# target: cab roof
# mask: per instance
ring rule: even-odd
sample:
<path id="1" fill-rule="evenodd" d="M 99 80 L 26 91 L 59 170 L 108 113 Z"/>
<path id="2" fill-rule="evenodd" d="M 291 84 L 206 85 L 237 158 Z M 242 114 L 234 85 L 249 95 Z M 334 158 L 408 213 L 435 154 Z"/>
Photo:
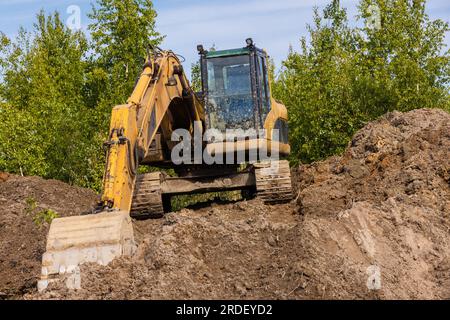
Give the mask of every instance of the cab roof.
<path id="1" fill-rule="evenodd" d="M 231 49 L 223 50 L 212 51 L 208 51 L 206 55 L 206 58 L 211 58 L 228 56 L 232 56 L 248 54 L 250 53 L 250 49 L 248 47 L 244 47 L 244 48 Z"/>

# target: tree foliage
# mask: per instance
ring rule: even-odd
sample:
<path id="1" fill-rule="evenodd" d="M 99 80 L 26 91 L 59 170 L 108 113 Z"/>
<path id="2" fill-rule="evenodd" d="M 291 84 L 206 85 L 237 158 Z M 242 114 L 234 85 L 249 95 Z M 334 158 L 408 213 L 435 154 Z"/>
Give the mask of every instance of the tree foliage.
<path id="1" fill-rule="evenodd" d="M 1 90 L 2 97 L 6 102 L 1 113 L 2 128 L 0 142 L 0 169 L 28 174 L 34 174 L 82 184 L 86 173 L 86 150 L 89 146 L 89 136 L 92 130 L 88 125 L 87 110 L 83 99 L 84 73 L 86 66 L 84 59 L 87 49 L 86 37 L 81 33 L 73 33 L 65 27 L 57 12 L 47 17 L 41 12 L 37 17 L 33 34 L 29 34 L 22 30 L 16 42 L 7 41 L 1 61 L 3 73 L 3 82 Z"/>
<path id="2" fill-rule="evenodd" d="M 136 80 L 142 70 L 149 48 L 159 44 L 163 38 L 155 29 L 156 13 L 150 0 L 97 0 L 97 6 L 93 6 L 92 12 L 89 16 L 93 22 L 88 26 L 92 37 L 92 49 L 95 54 L 93 58 L 93 68 L 92 77 L 98 88 L 95 92 L 98 96 L 93 101 L 104 105 L 108 115 L 111 105 L 125 102 L 133 88 Z"/>
<path id="3" fill-rule="evenodd" d="M 156 14 L 152 7 L 152 2 L 143 0 L 99 0 L 90 17 L 94 20 L 90 26 L 92 38 L 89 44 L 84 33 L 72 31 L 64 25 L 57 12 L 48 16 L 41 12 L 37 15 L 37 20 L 31 33 L 21 29 L 16 39 L 9 39 L 0 33 L 0 65 L 1 71 L 0 98 L 0 170 L 57 179 L 99 190 L 104 166 L 104 155 L 101 142 L 106 138 L 112 106 L 125 102 L 141 69 L 149 45 L 158 45 L 161 39 L 154 26 Z"/>
<path id="4" fill-rule="evenodd" d="M 202 91 L 202 87 L 201 70 L 200 61 L 198 61 L 196 62 L 191 64 L 191 88 L 196 92 L 200 92 Z"/>
<path id="5" fill-rule="evenodd" d="M 302 38 L 300 52 L 290 51 L 288 58 L 283 63 L 283 69 L 273 84 L 274 95 L 285 103 L 289 110 L 293 159 L 310 162 L 341 152 L 357 129 L 361 128 L 365 123 L 393 110 L 406 111 L 417 108 L 430 108 L 437 107 L 450 110 L 449 89 L 450 54 L 444 51 L 444 37 L 449 28 L 448 24 L 440 20 L 431 21 L 425 11 L 425 0 L 361 0 L 359 7 L 359 17 L 364 23 L 372 19 L 370 7 L 379 8 L 380 28 L 374 28 L 367 22 L 363 28 L 350 27 L 345 10 L 334 0 L 324 10 L 321 15 L 316 8 L 314 12 L 314 24 L 309 27 L 309 40 Z"/>

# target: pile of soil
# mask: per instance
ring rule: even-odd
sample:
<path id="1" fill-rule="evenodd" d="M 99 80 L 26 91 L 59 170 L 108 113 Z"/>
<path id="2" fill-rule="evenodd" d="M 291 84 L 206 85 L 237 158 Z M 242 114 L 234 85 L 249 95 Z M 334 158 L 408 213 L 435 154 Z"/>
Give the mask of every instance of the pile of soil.
<path id="1" fill-rule="evenodd" d="M 296 173 L 300 192 L 297 199 L 297 212 L 305 217 L 303 228 L 308 237 L 316 240 L 315 249 L 325 256 L 342 260 L 344 272 L 352 272 L 366 279 L 370 287 L 381 287 L 376 291 L 379 298 L 417 298 L 421 299 L 450 298 L 450 115 L 442 110 L 421 109 L 405 113 L 393 112 L 369 124 L 355 135 L 343 155 L 307 166 L 301 166 Z M 333 275 L 329 284 L 337 289 L 335 284 L 339 274 L 333 269 L 320 268 L 324 275 Z M 376 272 L 380 281 L 374 279 Z M 347 296 L 353 295 L 348 291 Z"/>
<path id="2" fill-rule="evenodd" d="M 450 115 L 440 110 L 421 109 L 405 113 L 393 112 L 369 124 L 356 134 L 343 155 L 310 165 L 303 165 L 293 170 L 293 181 L 299 195 L 293 203 L 273 206 L 264 205 L 258 199 L 226 204 L 216 204 L 198 209 L 184 209 L 158 220 L 134 221 L 135 238 L 139 246 L 134 257 L 117 259 L 105 268 L 94 263 L 81 266 L 82 290 L 69 291 L 61 285 L 53 285 L 50 290 L 41 294 L 26 289 L 25 299 L 215 299 L 299 299 L 344 299 L 450 299 Z M 23 248 L 37 248 L 27 255 L 14 253 L 2 259 L 2 280 L 6 277 L 22 279 L 22 289 L 26 282 L 19 268 L 3 270 L 10 261 L 26 261 L 35 268 L 27 271 L 29 278 L 37 279 L 43 246 L 25 243 Z M 0 209 L 17 207 L 15 220 L 24 221 L 28 219 L 23 213 L 25 195 L 17 196 L 14 191 L 5 196 L 8 180 L 0 184 Z M 53 193 L 55 202 L 67 208 L 77 205 L 81 210 L 96 198 L 94 194 L 71 195 L 69 199 L 59 199 L 63 186 L 51 181 L 57 185 L 58 193 Z M 17 251 L 24 242 L 43 242 L 42 234 L 30 227 L 26 229 L 10 222 L 16 233 L 23 228 L 23 240 L 17 235 L 9 236 Z M 0 227 L 2 242 L 5 234 L 3 223 Z M 17 184 L 24 179 L 37 178 L 15 178 Z M 54 210 L 64 212 L 61 207 Z"/>
<path id="3" fill-rule="evenodd" d="M 266 206 L 258 200 L 233 204 L 217 205 L 196 210 L 184 209 L 178 212 L 166 215 L 164 219 L 135 222 L 134 226 L 137 239 L 140 244 L 134 257 L 117 259 L 105 268 L 95 264 L 81 266 L 82 290 L 71 292 L 60 286 L 37 298 L 104 299 L 211 299 L 217 298 L 262 297 L 272 298 L 288 297 L 295 285 L 289 282 L 289 277 L 285 273 L 292 272 L 291 259 L 288 251 L 297 249 L 285 247 L 298 235 L 291 234 L 296 231 L 297 219 L 293 214 L 292 204 L 274 207 Z M 291 240 L 283 239 L 289 236 Z"/>
<path id="4" fill-rule="evenodd" d="M 45 251 L 46 239 L 49 226 L 45 221 L 37 220 L 38 214 L 49 208 L 60 216 L 78 215 L 83 212 L 90 209 L 97 198 L 96 194 L 90 190 L 72 187 L 62 182 L 54 180 L 46 180 L 36 177 L 24 177 L 0 173 L 0 244 L 1 248 L 0 253 L 0 298 L 20 298 L 24 293 L 35 292 L 37 283 L 40 276 L 42 255 Z"/>

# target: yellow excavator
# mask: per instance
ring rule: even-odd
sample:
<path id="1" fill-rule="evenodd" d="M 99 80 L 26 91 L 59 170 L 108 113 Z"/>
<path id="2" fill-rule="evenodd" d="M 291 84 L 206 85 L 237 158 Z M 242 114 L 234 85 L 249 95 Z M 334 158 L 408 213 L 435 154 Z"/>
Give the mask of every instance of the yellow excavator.
<path id="1" fill-rule="evenodd" d="M 109 136 L 105 144 L 107 153 L 101 202 L 92 214 L 54 219 L 51 224 L 43 257 L 41 279 L 38 283 L 39 291 L 45 290 L 51 282 L 64 280 L 68 288 L 76 289 L 81 287 L 80 265 L 89 262 L 104 265 L 123 255 L 132 255 L 136 247 L 133 234 L 132 219 L 158 218 L 171 211 L 171 198 L 178 195 L 237 190 L 241 190 L 244 197 L 258 196 L 266 203 L 286 202 L 292 200 L 292 191 L 289 164 L 284 158 L 290 153 L 286 107 L 272 98 L 268 75 L 268 57 L 264 50 L 257 48 L 250 37 L 243 48 L 207 52 L 202 45 L 196 46 L 200 57 L 202 92 L 195 92 L 191 89 L 178 56 L 172 52 L 153 48 L 131 95 L 126 104 L 113 107 Z M 146 166 L 172 170 L 177 174 L 170 176 L 162 172 L 139 173 Z"/>

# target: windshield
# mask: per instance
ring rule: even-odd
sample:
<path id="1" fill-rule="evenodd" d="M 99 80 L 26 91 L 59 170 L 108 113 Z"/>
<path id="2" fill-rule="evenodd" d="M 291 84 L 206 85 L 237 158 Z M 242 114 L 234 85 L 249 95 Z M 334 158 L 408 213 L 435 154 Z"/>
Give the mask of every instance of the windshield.
<path id="1" fill-rule="evenodd" d="M 253 128 L 253 100 L 251 92 L 250 65 L 250 60 L 249 55 L 238 56 L 211 58 L 207 60 L 208 88 L 208 114 L 210 123 L 210 127 L 223 131 L 226 129 L 246 129 Z"/>

